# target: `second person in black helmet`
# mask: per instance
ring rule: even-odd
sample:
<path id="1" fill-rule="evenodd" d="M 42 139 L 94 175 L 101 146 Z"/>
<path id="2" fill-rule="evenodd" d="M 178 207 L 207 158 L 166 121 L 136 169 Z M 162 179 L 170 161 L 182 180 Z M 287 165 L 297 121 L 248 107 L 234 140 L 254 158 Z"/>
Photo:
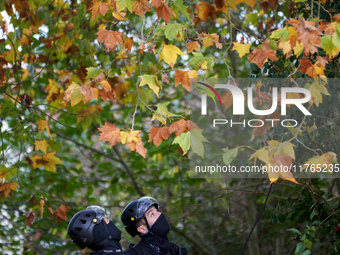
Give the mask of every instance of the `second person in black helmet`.
<path id="1" fill-rule="evenodd" d="M 121 218 L 127 232 L 133 237 L 137 235 L 141 237 L 141 241 L 135 245 L 130 245 L 130 248 L 124 252 L 133 255 L 187 255 L 186 248 L 182 248 L 173 243 L 169 242 L 167 235 L 170 230 L 170 227 L 164 215 L 158 211 L 159 205 L 158 201 L 150 197 L 143 197 L 128 204 L 123 211 Z"/>

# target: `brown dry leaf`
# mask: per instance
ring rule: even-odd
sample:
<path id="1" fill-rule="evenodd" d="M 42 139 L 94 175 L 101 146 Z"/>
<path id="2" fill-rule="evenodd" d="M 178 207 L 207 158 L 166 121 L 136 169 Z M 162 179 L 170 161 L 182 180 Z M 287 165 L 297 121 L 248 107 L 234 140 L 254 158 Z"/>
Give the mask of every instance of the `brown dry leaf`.
<path id="1" fill-rule="evenodd" d="M 152 129 L 148 130 L 150 132 L 149 137 L 148 143 L 149 142 L 153 141 L 153 142 L 157 147 L 162 143 L 163 139 L 166 140 L 170 137 L 169 127 L 165 126 L 160 128 L 154 127 Z"/>
<path id="2" fill-rule="evenodd" d="M 147 10 L 148 4 L 149 4 L 148 0 L 136 0 L 138 1 L 134 1 L 132 5 L 132 12 L 135 12 L 135 14 L 143 18 L 144 18 L 144 15 Z"/>
<path id="3" fill-rule="evenodd" d="M 32 204 L 33 206 L 35 203 L 35 198 L 32 194 L 30 198 L 27 202 Z"/>
<path id="4" fill-rule="evenodd" d="M 252 53 L 248 56 L 248 60 L 253 63 L 254 63 L 260 68 L 262 67 L 265 62 L 269 59 L 273 61 L 277 61 L 278 59 L 275 53 L 275 51 L 270 48 L 268 39 L 266 39 L 266 41 L 262 44 L 262 48 L 261 50 L 257 48 L 251 52 Z"/>
<path id="5" fill-rule="evenodd" d="M 194 122 L 190 120 L 188 120 L 187 123 L 186 129 L 189 131 L 191 131 L 195 129 L 201 130 L 201 128 L 199 128 L 199 126 Z"/>
<path id="6" fill-rule="evenodd" d="M 37 216 L 36 218 L 35 212 L 33 212 L 30 208 L 30 211 L 25 213 L 24 216 L 26 217 L 25 221 L 25 225 L 30 226 L 37 220 Z"/>
<path id="7" fill-rule="evenodd" d="M 108 141 L 111 147 L 112 146 L 116 145 L 116 143 L 121 141 L 120 129 L 115 126 L 117 125 L 106 122 L 105 123 L 105 124 L 97 129 L 101 132 L 99 138 L 100 141 Z"/>
<path id="8" fill-rule="evenodd" d="M 223 94 L 222 93 L 221 100 L 222 102 L 225 106 L 224 112 L 226 110 L 231 106 L 232 106 L 233 102 L 233 98 L 232 94 L 228 89 L 228 91 Z"/>
<path id="9" fill-rule="evenodd" d="M 334 165 L 332 164 L 337 163 L 337 155 L 333 152 L 327 152 L 320 156 L 317 156 L 310 159 L 305 163 L 303 168 L 301 169 L 307 169 L 305 168 L 309 167 L 308 171 L 314 172 L 318 171 L 317 168 L 319 165 L 323 170 L 324 168 L 331 172 L 332 174 Z"/>
<path id="10" fill-rule="evenodd" d="M 61 204 L 59 208 L 53 213 L 53 218 L 57 218 L 57 224 L 58 224 L 63 221 L 66 221 L 67 220 L 66 213 L 69 209 L 68 207 L 63 204 Z"/>
<path id="11" fill-rule="evenodd" d="M 170 19 L 170 14 L 174 16 L 175 18 L 176 16 L 176 15 L 168 5 L 164 4 L 163 4 L 158 7 L 157 8 L 156 10 L 158 18 L 157 21 L 161 18 L 163 18 L 163 20 L 167 23 L 169 23 Z"/>
<path id="12" fill-rule="evenodd" d="M 131 151 L 135 151 L 145 158 L 146 156 L 146 151 L 141 140 L 140 134 L 141 132 L 141 130 L 133 130 L 129 131 L 120 131 L 121 139 L 121 143 L 127 145 Z"/>
<path id="13" fill-rule="evenodd" d="M 99 83 L 105 80 L 105 75 L 103 72 L 101 73 L 95 78 L 95 82 L 99 82 Z"/>
<path id="14" fill-rule="evenodd" d="M 169 127 L 169 130 L 170 134 L 174 132 L 175 132 L 176 136 L 177 136 L 186 131 L 187 129 L 187 121 L 183 119 L 181 119 L 181 120 L 173 122 Z"/>
<path id="15" fill-rule="evenodd" d="M 301 73 L 306 74 L 311 77 L 313 78 L 317 78 L 320 76 L 321 78 L 325 77 L 324 71 L 325 69 L 324 65 L 323 67 L 319 62 L 317 62 L 313 65 L 309 59 L 302 58 L 301 60 L 300 58 L 300 69 L 299 69 Z"/>
<path id="16" fill-rule="evenodd" d="M 104 89 L 100 90 L 99 91 L 99 97 L 102 98 L 102 99 L 105 103 L 108 99 L 113 101 L 116 102 L 115 90 L 107 91 Z"/>
<path id="17" fill-rule="evenodd" d="M 194 51 L 194 50 L 199 51 L 200 47 L 200 44 L 196 41 L 190 41 L 192 42 L 188 42 L 186 45 L 187 49 L 187 52 L 188 54 Z"/>
<path id="18" fill-rule="evenodd" d="M 323 66 L 325 67 L 329 62 L 326 58 L 319 56 L 317 56 L 316 60 Z"/>
<path id="19" fill-rule="evenodd" d="M 168 84 L 170 84 L 170 77 L 169 79 L 166 73 L 165 73 L 161 75 L 161 80 L 164 82 Z"/>
<path id="20" fill-rule="evenodd" d="M 221 44 L 219 42 L 219 37 L 216 33 L 210 34 L 206 34 L 202 32 L 203 33 L 199 35 L 199 36 L 202 41 L 202 43 L 205 47 L 209 47 L 215 43 L 217 48 L 219 45 L 217 44 Z"/>
<path id="21" fill-rule="evenodd" d="M 93 88 L 89 86 L 85 85 L 82 85 L 80 88 L 80 93 L 84 95 L 85 99 L 84 100 L 84 104 L 87 104 L 88 101 L 92 99 L 98 100 L 98 90 L 97 88 Z"/>
<path id="22" fill-rule="evenodd" d="M 119 43 L 122 45 L 123 45 L 122 36 L 121 38 L 122 33 L 115 31 L 109 31 L 104 28 L 103 28 L 98 32 L 95 34 L 99 36 L 98 37 L 97 39 L 99 44 L 104 41 L 105 41 L 104 45 L 106 49 L 106 52 L 112 51 L 113 52 L 118 42 Z"/>
<path id="23" fill-rule="evenodd" d="M 290 170 L 292 166 L 293 159 L 290 157 L 286 155 L 278 155 L 274 157 L 269 159 L 270 163 L 274 168 L 282 170 L 282 171 L 275 172 L 277 171 L 272 171 L 268 172 L 269 180 L 270 178 L 271 183 L 276 182 L 279 177 L 283 179 L 283 180 L 287 180 L 295 183 L 298 184 L 298 183 L 291 172 L 286 170 Z"/>
<path id="24" fill-rule="evenodd" d="M 99 14 L 100 13 L 103 15 L 101 16 L 105 16 L 110 7 L 107 3 L 99 2 L 95 0 L 94 0 L 93 5 L 93 7 L 89 10 L 92 10 L 92 20 L 94 20 Z"/>
<path id="25" fill-rule="evenodd" d="M 143 52 L 145 49 L 144 41 L 142 41 L 137 49 L 138 50 L 138 54 L 143 54 Z"/>

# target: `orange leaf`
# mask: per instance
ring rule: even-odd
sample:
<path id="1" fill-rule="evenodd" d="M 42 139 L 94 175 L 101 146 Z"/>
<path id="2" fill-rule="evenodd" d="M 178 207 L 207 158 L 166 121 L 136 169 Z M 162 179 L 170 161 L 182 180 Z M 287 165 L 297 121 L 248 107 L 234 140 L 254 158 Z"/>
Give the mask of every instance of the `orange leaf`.
<path id="1" fill-rule="evenodd" d="M 45 201 L 43 197 L 42 195 L 39 203 L 40 205 L 40 217 L 44 217 L 43 216 L 44 209 Z"/>
<path id="2" fill-rule="evenodd" d="M 190 79 L 193 78 L 197 78 L 198 76 L 198 75 L 197 71 L 193 70 L 189 71 L 186 71 L 176 70 L 175 77 L 175 84 L 176 88 L 181 82 L 183 86 L 189 93 L 190 91 L 190 87 L 191 83 Z"/>
<path id="3" fill-rule="evenodd" d="M 35 212 L 33 212 L 30 208 L 30 211 L 25 213 L 24 216 L 26 217 L 25 224 L 25 225 L 30 226 L 37 220 L 37 218 L 35 214 Z"/>
<path id="4" fill-rule="evenodd" d="M 123 45 L 122 36 L 121 38 L 122 33 L 115 31 L 109 31 L 104 28 L 102 28 L 99 32 L 95 33 L 99 36 L 98 37 L 97 39 L 99 44 L 104 41 L 105 41 L 104 45 L 106 49 L 107 52 L 112 51 L 112 53 L 118 43 L 121 43 L 119 44 Z"/>
<path id="5" fill-rule="evenodd" d="M 108 141 L 111 147 L 112 146 L 116 145 L 116 143 L 121 141 L 120 129 L 116 127 L 116 125 L 115 124 L 111 124 L 107 122 L 104 123 L 106 124 L 98 128 L 99 131 L 103 133 L 100 134 L 99 140 L 102 141 Z"/>
<path id="6" fill-rule="evenodd" d="M 199 9 L 198 14 L 198 16 L 201 20 L 206 21 L 210 18 L 210 19 L 214 19 L 216 14 L 216 13 L 215 9 L 213 5 L 210 5 L 206 2 L 204 2 L 200 1 Z"/>
<path id="7" fill-rule="evenodd" d="M 169 23 L 170 18 L 170 14 L 172 14 L 175 18 L 176 16 L 176 15 L 171 9 L 168 5 L 164 4 L 163 4 L 158 7 L 157 8 L 156 10 L 158 18 L 157 21 L 161 18 L 163 18 L 163 20 L 167 23 Z"/>
<path id="8" fill-rule="evenodd" d="M 85 104 L 87 104 L 88 101 L 92 99 L 98 100 L 98 90 L 97 88 L 93 88 L 89 86 L 85 85 L 83 85 L 80 87 L 80 91 L 82 95 L 83 94 L 85 98 L 84 103 Z"/>
<path id="9" fill-rule="evenodd" d="M 94 20 L 99 14 L 100 13 L 103 15 L 101 16 L 105 16 L 110 7 L 107 3 L 100 2 L 94 1 L 93 7 L 89 10 L 92 10 L 92 20 Z"/>
<path id="10" fill-rule="evenodd" d="M 266 39 L 266 41 L 262 44 L 262 48 L 261 50 L 257 48 L 251 52 L 252 53 L 248 56 L 248 60 L 253 63 L 254 63 L 260 68 L 261 68 L 268 58 L 273 61 L 277 61 L 278 59 L 276 56 L 275 51 L 270 48 L 268 39 Z"/>
<path id="11" fill-rule="evenodd" d="M 100 82 L 100 84 L 104 91 L 108 92 L 112 91 L 112 88 L 108 81 L 104 80 Z"/>
<path id="12" fill-rule="evenodd" d="M 134 1 L 132 5 L 132 12 L 135 12 L 136 14 L 137 15 L 143 18 L 144 18 L 144 15 L 147 9 L 149 3 L 148 0 L 136 0 L 138 1 Z"/>
<path id="13" fill-rule="evenodd" d="M 151 0 L 151 7 L 156 6 L 157 9 L 161 4 L 162 4 L 166 2 L 165 0 Z"/>
<path id="14" fill-rule="evenodd" d="M 146 151 L 144 147 L 142 142 L 138 142 L 136 145 L 136 152 L 140 154 L 143 158 L 146 158 Z"/>
<path id="15" fill-rule="evenodd" d="M 148 130 L 150 132 L 149 137 L 148 143 L 149 142 L 153 141 L 153 142 L 157 147 L 162 143 L 163 139 L 166 140 L 170 137 L 169 127 L 165 126 L 160 128 L 154 127 L 152 129 Z"/>
<path id="16" fill-rule="evenodd" d="M 16 187 L 19 185 L 15 182 L 4 182 L 0 184 L 0 193 L 3 192 L 6 197 L 6 199 L 9 194 L 10 194 L 12 190 L 15 191 L 16 191 Z"/>
<path id="17" fill-rule="evenodd" d="M 133 41 L 132 38 L 126 38 L 126 40 L 124 42 L 124 47 L 126 50 L 127 51 L 123 54 L 125 55 L 129 53 L 130 51 L 131 53 L 131 49 L 133 45 Z"/>
<path id="18" fill-rule="evenodd" d="M 219 37 L 216 33 L 210 34 L 206 34 L 202 32 L 202 34 L 198 36 L 201 38 L 202 42 L 202 43 L 205 47 L 209 47 L 215 43 L 217 48 L 221 48 L 222 45 L 219 42 Z"/>
<path id="19" fill-rule="evenodd" d="M 317 62 L 313 65 L 311 61 L 308 59 L 303 58 L 301 59 L 300 60 L 300 67 L 299 69 L 301 73 L 306 74 L 311 77 L 315 78 L 319 77 L 319 74 L 322 78 L 324 75 L 324 73 L 325 67 L 323 66 L 318 62 Z"/>
<path id="20" fill-rule="evenodd" d="M 145 158 L 146 156 L 146 152 L 141 140 L 141 138 L 139 134 L 142 131 L 138 130 L 133 130 L 129 131 L 120 131 L 121 139 L 121 143 L 127 145 L 131 151 L 135 151 L 141 155 Z"/>
<path id="21" fill-rule="evenodd" d="M 138 54 L 143 54 L 143 52 L 145 49 L 144 41 L 142 41 L 137 49 L 138 50 Z"/>
<path id="22" fill-rule="evenodd" d="M 99 74 L 95 79 L 96 82 L 101 82 L 105 80 L 105 75 L 103 72 Z"/>
<path id="23" fill-rule="evenodd" d="M 228 91 L 223 94 L 222 93 L 221 100 L 224 105 L 225 105 L 225 109 L 223 110 L 227 110 L 233 103 L 233 98 L 232 94 L 228 89 Z"/>
<path id="24" fill-rule="evenodd" d="M 186 44 L 187 50 L 188 55 L 190 53 L 194 50 L 198 51 L 200 48 L 200 44 L 196 41 L 192 41 Z"/>
<path id="25" fill-rule="evenodd" d="M 173 122 L 169 127 L 169 132 L 171 133 L 175 132 L 176 136 L 177 136 L 186 131 L 187 126 L 187 122 L 183 119 L 181 119 L 181 120 Z"/>
<path id="26" fill-rule="evenodd" d="M 115 102 L 116 102 L 115 91 L 116 90 L 106 91 L 104 90 L 106 89 L 101 89 L 103 90 L 99 90 L 99 96 L 102 98 L 105 103 L 107 99 L 111 100 Z"/>

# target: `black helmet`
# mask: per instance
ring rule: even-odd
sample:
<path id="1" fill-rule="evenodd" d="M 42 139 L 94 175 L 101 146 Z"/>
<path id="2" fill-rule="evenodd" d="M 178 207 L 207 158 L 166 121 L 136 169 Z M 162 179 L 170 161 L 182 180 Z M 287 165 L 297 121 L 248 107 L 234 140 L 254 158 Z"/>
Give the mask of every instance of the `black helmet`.
<path id="1" fill-rule="evenodd" d="M 73 242 L 82 249 L 91 245 L 94 240 L 93 229 L 95 226 L 102 222 L 105 213 L 105 209 L 101 207 L 97 206 L 90 206 L 85 210 L 83 210 L 75 214 L 70 221 L 68 227 L 67 231 L 68 235 L 72 238 Z"/>
<path id="2" fill-rule="evenodd" d="M 155 199 L 151 197 L 141 197 L 140 199 L 136 200 L 133 201 L 128 204 L 123 211 L 121 217 L 121 219 L 127 232 L 133 237 L 137 235 L 139 233 L 136 228 L 136 224 L 139 220 L 143 218 L 145 213 L 149 210 L 151 206 L 155 206 L 157 210 L 159 206 L 159 202 Z"/>

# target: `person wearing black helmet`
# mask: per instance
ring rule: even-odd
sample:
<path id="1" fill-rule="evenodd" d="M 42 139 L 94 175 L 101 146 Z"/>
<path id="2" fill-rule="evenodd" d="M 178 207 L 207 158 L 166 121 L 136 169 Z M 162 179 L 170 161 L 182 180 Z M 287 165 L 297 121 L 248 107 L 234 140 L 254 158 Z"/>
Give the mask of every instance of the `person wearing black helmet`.
<path id="1" fill-rule="evenodd" d="M 129 249 L 124 252 L 134 255 L 186 255 L 186 249 L 169 242 L 167 235 L 170 230 L 170 227 L 163 213 L 159 212 L 159 204 L 157 200 L 151 197 L 141 197 L 140 199 L 130 202 L 125 208 L 122 213 L 121 218 L 127 232 L 133 237 L 137 235 L 141 237 L 141 241 L 135 245 L 130 245 Z"/>
<path id="2" fill-rule="evenodd" d="M 117 228 L 113 222 L 105 217 L 105 208 L 98 206 L 90 206 L 85 210 L 80 211 L 73 216 L 69 223 L 67 231 L 68 234 L 76 245 L 82 249 L 87 247 L 95 252 L 90 255 L 100 255 L 104 254 L 108 255 L 115 254 L 123 254 L 121 246 L 119 242 L 121 239 L 121 231 Z"/>

